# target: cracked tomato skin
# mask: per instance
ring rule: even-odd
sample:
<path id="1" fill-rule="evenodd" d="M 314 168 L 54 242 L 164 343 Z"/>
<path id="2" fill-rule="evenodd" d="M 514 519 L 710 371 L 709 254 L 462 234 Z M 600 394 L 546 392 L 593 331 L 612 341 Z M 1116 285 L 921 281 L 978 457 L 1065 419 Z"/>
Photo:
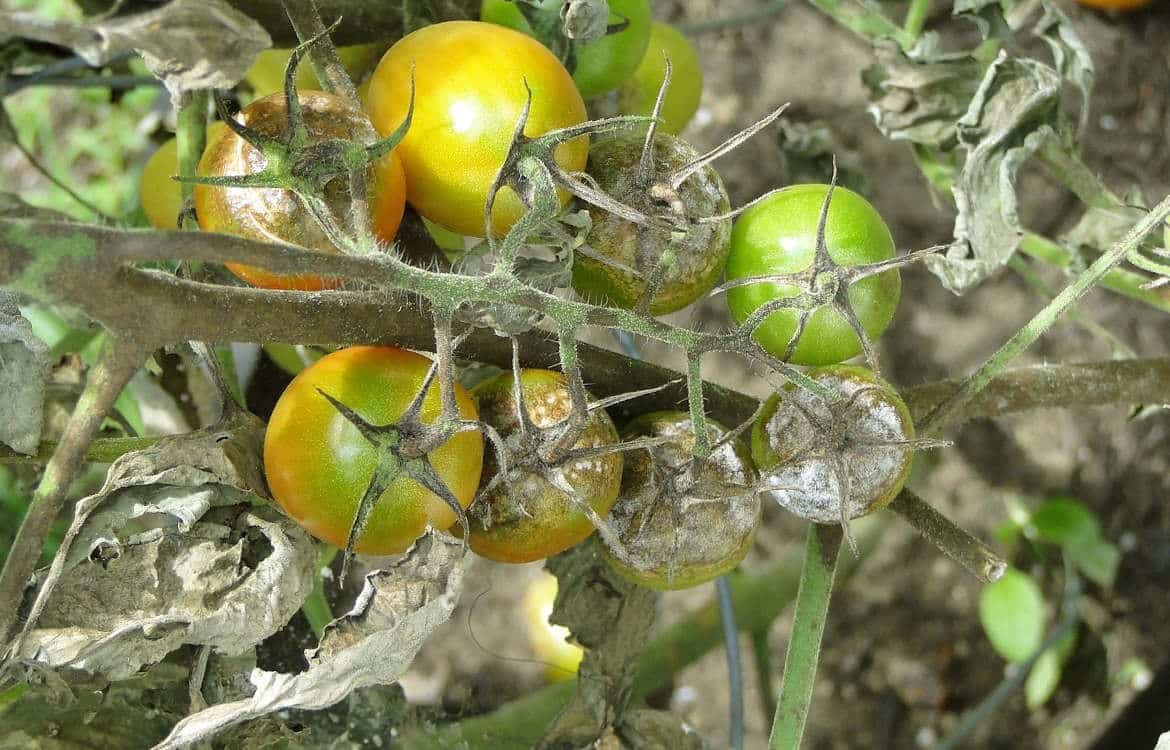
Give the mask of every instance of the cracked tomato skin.
<path id="1" fill-rule="evenodd" d="M 332 352 L 302 371 L 282 394 L 270 418 L 264 445 L 265 472 L 271 493 L 284 510 L 314 536 L 343 549 L 352 521 L 377 464 L 376 451 L 357 430 L 317 389 L 348 406 L 373 425 L 387 425 L 399 419 L 415 397 L 431 365 L 430 358 L 399 348 L 359 346 Z M 382 494 L 353 550 L 365 554 L 391 554 L 403 552 L 430 526 L 446 531 L 457 519 L 443 500 L 411 479 L 399 477 Z M 428 454 L 435 471 L 463 507 L 469 505 L 478 487 L 483 459 L 482 438 L 478 432 L 460 432 Z M 436 380 L 424 398 L 421 419 L 426 423 L 434 422 L 441 410 L 440 386 Z M 477 419 L 477 411 L 468 393 L 456 382 L 456 401 L 463 419 Z"/>
<path id="2" fill-rule="evenodd" d="M 524 132 L 529 138 L 586 121 L 585 105 L 569 73 L 550 51 L 534 39 L 511 29 L 478 21 L 450 21 L 424 27 L 402 38 L 384 55 L 371 78 L 367 107 L 375 128 L 384 136 L 397 128 L 408 114 L 412 70 L 417 91 L 411 127 L 395 151 L 401 156 L 407 179 L 407 200 L 424 218 L 465 236 L 485 236 L 484 210 L 490 188 L 508 153 L 512 135 L 526 100 L 525 81 L 532 91 L 532 105 Z M 492 215 L 492 232 L 501 237 L 525 211 L 513 189 L 504 187 L 497 196 Z M 555 160 L 566 171 L 583 171 L 588 153 L 588 138 L 583 136 L 556 147 Z"/>
<path id="3" fill-rule="evenodd" d="M 818 221 L 828 187 L 819 183 L 789 186 L 748 209 L 736 220 L 732 230 L 726 272 L 727 281 L 748 277 L 797 273 L 810 269 L 814 261 Z M 879 262 L 894 257 L 896 250 L 890 231 L 875 208 L 859 194 L 839 186 L 834 188 L 825 230 L 828 254 L 841 267 Z M 861 353 L 861 343 L 845 316 L 826 305 L 814 311 L 789 361 L 802 365 L 825 365 L 838 363 Z M 892 320 L 900 295 L 900 276 L 896 268 L 861 280 L 849 286 L 848 296 L 860 322 L 871 339 L 879 337 Z M 736 322 L 741 324 L 759 307 L 776 298 L 793 296 L 798 290 L 794 285 L 763 283 L 729 289 L 727 303 Z M 797 311 L 783 308 L 770 314 L 754 332 L 754 337 L 771 355 L 782 358 L 798 324 Z"/>
<path id="4" fill-rule="evenodd" d="M 200 227 L 205 231 L 226 233 L 261 241 L 295 244 L 324 253 L 336 255 L 338 251 L 292 191 L 272 188 L 227 188 L 196 184 L 194 196 Z M 406 187 L 402 166 L 395 150 L 371 166 L 368 173 L 370 224 L 376 238 L 385 245 L 393 241 L 404 212 Z M 310 140 L 351 139 L 364 128 L 363 114 L 350 108 L 334 95 L 316 91 L 298 91 Z M 198 168 L 199 175 L 224 176 L 249 174 L 261 171 L 267 163 L 260 151 L 226 127 L 214 141 L 209 142 Z M 256 287 L 309 291 L 338 287 L 339 281 L 314 275 L 283 275 L 244 265 L 228 263 L 227 267 L 241 279 Z M 240 111 L 239 121 L 268 137 L 279 137 L 287 122 L 284 93 L 276 93 L 254 102 Z M 346 179 L 334 179 L 325 187 L 325 199 L 337 217 L 348 216 L 350 196 Z"/>
<path id="5" fill-rule="evenodd" d="M 513 476 L 478 501 L 469 514 L 470 530 L 469 547 L 479 555 L 499 562 L 522 563 L 546 558 L 578 544 L 593 533 L 595 527 L 587 516 L 575 508 L 568 495 L 535 472 L 516 467 Z M 623 459 L 619 452 L 573 462 L 557 470 L 599 516 L 604 517 L 617 499 L 621 482 Z M 563 373 L 542 369 L 523 369 L 521 373 L 521 384 L 531 420 L 539 428 L 551 427 L 565 420 L 571 412 L 570 398 Z M 518 440 L 519 423 L 513 391 L 514 375 L 506 371 L 471 390 L 483 421 L 494 427 L 509 446 Z M 591 411 L 585 430 L 573 448 L 591 447 L 617 443 L 617 430 L 603 409 Z M 483 476 L 484 485 L 494 476 L 497 466 L 493 449 Z M 491 523 L 484 523 L 489 513 Z"/>

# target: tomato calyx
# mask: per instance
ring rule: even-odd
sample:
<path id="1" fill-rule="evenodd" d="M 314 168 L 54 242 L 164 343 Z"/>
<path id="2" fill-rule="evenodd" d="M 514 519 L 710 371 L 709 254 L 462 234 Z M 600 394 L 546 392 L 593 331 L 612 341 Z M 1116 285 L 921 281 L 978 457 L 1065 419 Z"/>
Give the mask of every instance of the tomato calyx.
<path id="1" fill-rule="evenodd" d="M 777 310 L 794 310 L 798 313 L 796 326 L 779 361 L 786 363 L 790 361 L 814 313 L 823 308 L 831 308 L 843 317 L 858 337 L 868 367 L 880 377 L 880 367 L 872 339 L 861 322 L 848 293 L 851 286 L 860 280 L 911 264 L 945 248 L 940 245 L 875 262 L 855 265 L 839 265 L 830 254 L 826 240 L 826 226 L 834 190 L 837 186 L 837 166 L 834 158 L 832 176 L 821 207 L 816 230 L 814 259 L 809 268 L 798 272 L 745 277 L 730 280 L 712 290 L 712 296 L 740 287 L 764 283 L 781 284 L 795 289 L 786 296 L 778 296 L 757 307 L 741 324 L 739 331 L 759 348 L 752 335 Z M 765 194 L 736 211 L 740 213 L 784 189 L 780 188 Z"/>
<path id="2" fill-rule="evenodd" d="M 707 581 L 730 570 L 741 561 L 751 544 L 761 513 L 760 489 L 748 449 L 737 439 L 751 421 L 730 432 L 713 420 L 704 422 L 708 442 L 713 443 L 701 458 L 694 454 L 696 434 L 689 415 L 684 412 L 656 412 L 635 418 L 622 433 L 626 439 L 641 435 L 665 438 L 657 447 L 628 455 L 621 494 L 608 519 L 627 546 L 626 554 L 607 548 L 607 554 L 620 572 L 644 585 L 664 589 L 686 588 Z"/>
<path id="3" fill-rule="evenodd" d="M 291 191 L 301 200 L 333 244 L 343 251 L 359 253 L 369 232 L 368 222 L 366 174 L 369 167 L 389 154 L 403 139 L 410 125 L 414 107 L 414 89 L 412 81 L 409 105 L 403 122 L 386 137 L 370 143 L 340 138 L 313 140 L 308 129 L 295 83 L 295 73 L 298 65 L 315 38 L 297 47 L 290 56 L 283 95 L 286 117 L 283 130 L 278 137 L 268 136 L 241 122 L 229 112 L 222 91 L 214 91 L 214 100 L 220 117 L 230 130 L 260 152 L 265 162 L 263 170 L 249 174 L 177 177 L 179 181 L 227 188 L 282 189 Z M 351 212 L 357 229 L 356 240 L 341 228 L 346 224 L 333 215 L 324 197 L 326 186 L 337 177 L 347 180 L 355 210 Z"/>
<path id="4" fill-rule="evenodd" d="M 914 436 L 914 427 L 908 409 L 894 390 L 871 371 L 858 366 L 836 365 L 813 370 L 808 375 L 829 389 L 827 397 L 786 384 L 776 384 L 775 394 L 762 405 L 753 430 L 753 453 L 761 478 L 761 487 L 782 506 L 804 518 L 819 523 L 840 523 L 851 548 L 856 552 L 856 544 L 849 532 L 847 521 L 886 506 L 900 490 L 909 470 L 909 452 L 945 447 L 948 442 Z"/>
<path id="5" fill-rule="evenodd" d="M 516 124 L 506 157 L 488 190 L 484 210 L 485 235 L 497 261 L 492 273 L 503 279 L 512 273 L 518 254 L 529 236 L 558 215 L 562 209 L 556 189 L 561 188 L 589 203 L 638 224 L 658 223 L 656 219 L 642 214 L 599 190 L 579 175 L 567 172 L 555 161 L 554 152 L 558 146 L 581 136 L 614 132 L 647 121 L 645 116 L 620 116 L 588 121 L 577 125 L 550 131 L 535 137 L 523 135 L 532 105 L 532 91 L 525 80 L 526 100 Z M 492 212 L 499 191 L 505 186 L 510 187 L 528 210 L 512 227 L 503 239 L 497 241 L 492 232 Z"/>
<path id="6" fill-rule="evenodd" d="M 430 453 L 459 433 L 484 429 L 478 421 L 462 419 L 455 401 L 453 379 L 446 376 L 442 382 L 442 410 L 437 419 L 428 423 L 422 422 L 422 411 L 425 398 L 436 376 L 447 367 L 451 347 L 447 345 L 436 358 L 410 404 L 397 421 L 383 425 L 373 424 L 321 388 L 316 388 L 317 393 L 331 404 L 343 418 L 355 427 L 361 435 L 377 451 L 378 461 L 369 483 L 358 504 L 344 547 L 343 575 L 356 543 L 361 536 L 379 498 L 400 477 L 410 478 L 440 498 L 454 513 L 467 539 L 468 523 L 466 511 L 431 463 Z M 442 333 L 437 330 L 437 339 Z"/>

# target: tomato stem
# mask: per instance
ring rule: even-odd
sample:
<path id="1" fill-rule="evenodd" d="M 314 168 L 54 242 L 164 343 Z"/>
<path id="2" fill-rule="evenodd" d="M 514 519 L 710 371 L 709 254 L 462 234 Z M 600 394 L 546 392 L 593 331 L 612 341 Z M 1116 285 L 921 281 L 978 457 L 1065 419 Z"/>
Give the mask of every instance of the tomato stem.
<path id="1" fill-rule="evenodd" d="M 805 557 L 795 604 L 792 632 L 787 651 L 779 699 L 769 740 L 769 747 L 775 750 L 789 750 L 800 746 L 812 694 L 823 634 L 844 531 L 838 526 L 809 524 Z"/>

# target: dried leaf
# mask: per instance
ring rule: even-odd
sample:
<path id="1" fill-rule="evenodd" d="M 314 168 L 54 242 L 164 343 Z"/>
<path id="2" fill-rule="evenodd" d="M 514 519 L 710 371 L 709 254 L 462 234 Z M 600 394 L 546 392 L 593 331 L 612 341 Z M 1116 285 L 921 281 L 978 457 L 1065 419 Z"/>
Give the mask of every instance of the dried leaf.
<path id="1" fill-rule="evenodd" d="M 932 255 L 925 258 L 926 265 L 951 291 L 961 293 L 973 287 L 1007 263 L 1016 250 L 1023 232 L 1018 216 L 1015 179 L 1020 166 L 1048 140 L 1057 138 L 1057 132 L 1047 123 L 1058 116 L 1060 79 L 1051 68 L 1034 60 L 1010 59 L 1001 52 L 1000 57 L 991 65 L 966 114 L 957 124 L 960 142 L 966 153 L 966 160 L 953 189 L 958 214 L 954 229 L 955 240 L 945 255 Z"/>
<path id="2" fill-rule="evenodd" d="M 174 0 L 156 10 L 125 16 L 118 16 L 83 24 L 48 19 L 29 13 L 0 14 L 0 25 L 6 29 L 7 35 L 24 37 L 68 47 L 93 66 L 102 65 L 117 55 L 130 51 L 140 54 L 149 69 L 166 84 L 173 96 L 188 90 L 232 87 L 241 80 L 257 54 L 272 44 L 267 32 L 252 19 L 222 0 Z"/>
<path id="3" fill-rule="evenodd" d="M 213 706 L 183 719 L 155 750 L 185 747 L 208 738 L 233 725 L 277 711 L 292 709 L 322 709 L 343 700 L 354 690 L 368 686 L 389 684 L 399 680 L 430 633 L 449 618 L 462 590 L 462 545 L 457 541 L 431 533 L 419 540 L 402 561 L 390 568 L 369 573 L 352 611 L 328 625 L 317 649 L 308 653 L 309 670 L 293 675 L 255 669 L 250 678 L 256 692 L 248 699 Z"/>
<path id="4" fill-rule="evenodd" d="M 31 626 L 19 650 L 22 658 L 56 669 L 73 668 L 102 674 L 113 680 L 127 678 L 185 644 L 208 645 L 228 655 L 242 653 L 280 629 L 297 610 L 312 588 L 316 557 L 314 541 L 300 527 L 270 507 L 252 504 L 261 481 L 258 468 L 259 424 L 249 424 L 236 431 L 210 430 L 163 440 L 150 448 L 124 456 L 113 464 L 101 491 L 78 502 L 76 517 L 47 575 L 42 575 Z"/>
<path id="5" fill-rule="evenodd" d="M 0 440 L 16 451 L 27 454 L 35 454 L 40 441 L 44 418 L 45 387 L 49 369 L 45 346 L 34 334 L 30 324 L 21 315 L 11 294 L 0 289 L 0 393 L 5 395 L 0 407 Z"/>

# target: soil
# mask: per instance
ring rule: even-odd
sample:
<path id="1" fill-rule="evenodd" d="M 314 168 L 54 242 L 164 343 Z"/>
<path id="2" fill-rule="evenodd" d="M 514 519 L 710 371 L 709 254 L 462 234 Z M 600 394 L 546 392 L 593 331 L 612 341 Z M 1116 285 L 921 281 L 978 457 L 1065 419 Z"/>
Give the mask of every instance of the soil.
<path id="1" fill-rule="evenodd" d="M 1140 687 L 1166 691 L 1170 659 L 1165 650 L 1170 619 L 1170 411 L 1097 408 L 1064 412 L 1048 411 L 970 424 L 948 436 L 956 445 L 919 462 L 912 485 L 922 497 L 987 541 L 1007 515 L 1005 499 L 1075 496 L 1099 515 L 1105 536 L 1124 551 L 1114 590 L 1087 588 L 1078 645 L 1056 694 L 1043 708 L 1029 713 L 1019 692 L 981 726 L 965 747 L 1077 749 L 1148 748 L 1170 727 L 1170 695 L 1141 695 Z M 1005 678 L 1004 664 L 985 639 L 977 616 L 980 584 L 898 520 L 876 551 L 834 595 L 804 748 L 930 747 Z M 906 147 L 883 139 L 868 114 L 860 73 L 871 62 L 869 49 L 803 3 L 792 3 L 771 18 L 697 37 L 705 78 L 702 108 L 685 136 L 703 150 L 787 100 L 789 122 L 819 122 L 831 128 L 841 161 L 865 177 L 866 193 L 886 218 L 901 249 L 917 249 L 950 240 L 953 215 L 927 188 Z M 1119 193 L 1136 184 L 1152 203 L 1166 194 L 1170 175 L 1170 6 L 1118 18 L 1067 6 L 1096 63 L 1097 78 L 1082 147 L 1085 160 Z M 405 685 L 412 698 L 458 710 L 484 710 L 538 685 L 543 671 L 516 636 L 515 606 L 538 566 L 504 567 L 480 560 L 470 576 L 464 603 L 444 632 L 429 642 Z M 962 298 L 948 293 L 922 268 L 903 272 L 903 304 L 881 347 L 886 377 L 902 387 L 970 372 L 1043 305 L 1040 295 L 1006 270 Z M 726 655 L 718 649 L 679 676 L 670 704 L 715 747 L 725 746 L 729 726 Z M 1170 353 L 1170 327 L 1162 314 L 1104 291 L 1096 291 L 1078 308 L 1084 318 L 1101 324 L 1143 357 Z M 783 182 L 785 164 L 770 129 L 718 164 L 735 206 Z M 1114 354 L 1112 345 L 1072 322 L 1062 322 L 1020 358 L 1020 364 L 1102 360 Z M 1022 176 L 1024 224 L 1055 234 L 1077 220 L 1079 206 L 1037 170 Z M 747 569 L 803 542 L 802 526 L 778 508 L 768 509 Z M 730 16 L 761 4 L 758 0 L 693 0 L 654 3 L 656 16 L 677 22 Z M 747 748 L 765 747 L 768 727 L 744 636 Z M 768 386 L 743 367 L 710 361 L 703 374 L 749 393 L 764 394 Z M 712 586 L 665 596 L 660 623 L 672 622 L 713 598 Z M 676 316 L 712 329 L 727 322 L 718 303 Z M 782 662 L 791 614 L 778 619 L 768 636 L 774 661 Z M 1034 567 L 1055 610 L 1060 578 L 1044 574 L 1050 567 Z M 1149 666 L 1137 679 L 1119 683 L 1121 666 L 1132 658 Z M 678 367 L 677 354 L 646 345 L 645 356 Z M 1061 288 L 1063 276 L 1039 267 L 1048 284 Z M 884 3 L 897 18 L 899 3 Z"/>

